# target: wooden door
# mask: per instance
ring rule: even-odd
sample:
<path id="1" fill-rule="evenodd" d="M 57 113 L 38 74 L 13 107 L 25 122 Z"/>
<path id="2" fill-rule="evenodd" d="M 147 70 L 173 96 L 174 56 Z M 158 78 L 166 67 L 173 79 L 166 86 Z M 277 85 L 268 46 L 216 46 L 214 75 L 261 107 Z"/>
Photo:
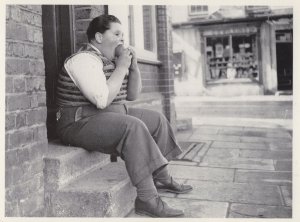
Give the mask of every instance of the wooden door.
<path id="1" fill-rule="evenodd" d="M 42 5 L 42 17 L 43 37 L 44 57 L 45 65 L 46 83 L 47 105 L 47 125 L 48 139 L 52 139 L 56 138 L 55 129 L 56 116 L 55 113 L 55 107 L 57 78 L 63 64 L 64 60 L 74 52 L 74 38 L 73 23 L 72 6 L 64 5 L 54 6 L 56 5 Z"/>

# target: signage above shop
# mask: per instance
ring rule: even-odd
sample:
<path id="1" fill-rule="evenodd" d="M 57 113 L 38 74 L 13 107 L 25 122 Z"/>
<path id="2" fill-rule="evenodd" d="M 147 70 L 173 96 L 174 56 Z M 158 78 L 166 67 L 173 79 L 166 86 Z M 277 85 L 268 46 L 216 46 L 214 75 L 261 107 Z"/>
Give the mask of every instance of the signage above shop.
<path id="1" fill-rule="evenodd" d="M 205 30 L 203 33 L 204 36 L 221 36 L 235 34 L 250 34 L 257 33 L 257 27 L 251 26 L 253 27 L 237 27 L 239 28 L 233 27 L 225 29 L 218 29 Z"/>

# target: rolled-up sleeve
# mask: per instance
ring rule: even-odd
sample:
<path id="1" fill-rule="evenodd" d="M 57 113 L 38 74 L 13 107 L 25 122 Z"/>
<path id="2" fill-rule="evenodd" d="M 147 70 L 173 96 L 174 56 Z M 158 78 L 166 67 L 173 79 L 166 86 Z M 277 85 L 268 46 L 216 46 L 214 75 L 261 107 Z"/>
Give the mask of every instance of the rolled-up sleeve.
<path id="1" fill-rule="evenodd" d="M 68 59 L 64 66 L 70 77 L 86 98 L 98 108 L 102 109 L 106 107 L 108 98 L 109 91 L 106 82 L 106 78 L 103 71 L 103 64 L 101 60 L 97 57 L 89 53 L 82 52 Z"/>

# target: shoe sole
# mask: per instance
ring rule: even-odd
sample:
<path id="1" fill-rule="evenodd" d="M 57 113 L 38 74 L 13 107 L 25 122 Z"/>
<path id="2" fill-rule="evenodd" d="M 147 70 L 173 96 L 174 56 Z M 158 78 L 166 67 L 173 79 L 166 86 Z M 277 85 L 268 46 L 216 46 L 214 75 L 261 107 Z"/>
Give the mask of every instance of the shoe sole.
<path id="1" fill-rule="evenodd" d="M 167 192 L 179 194 L 184 194 L 189 192 L 193 190 L 193 188 L 192 188 L 188 190 L 181 191 L 177 191 L 165 188 L 157 188 L 157 190 L 163 192 Z"/>
<path id="2" fill-rule="evenodd" d="M 148 216 L 154 218 L 159 218 L 159 217 L 150 213 L 145 211 L 137 210 L 135 208 L 135 212 L 137 215 L 144 216 Z M 177 215 L 169 216 L 170 217 L 180 217 L 184 215 L 185 214 L 181 214 Z M 164 217 L 162 218 L 166 218 L 168 217 Z"/>

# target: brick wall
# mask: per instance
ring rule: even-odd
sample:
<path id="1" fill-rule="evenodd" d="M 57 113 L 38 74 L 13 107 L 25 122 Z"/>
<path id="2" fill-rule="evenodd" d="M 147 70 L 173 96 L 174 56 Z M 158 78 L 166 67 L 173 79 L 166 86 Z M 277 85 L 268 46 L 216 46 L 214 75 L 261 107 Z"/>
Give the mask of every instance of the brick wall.
<path id="1" fill-rule="evenodd" d="M 6 94 L 5 115 L 6 115 L 5 128 L 5 216 L 32 216 L 41 215 L 43 204 L 43 165 L 42 158 L 47 148 L 46 118 L 47 112 L 46 105 L 45 76 L 43 54 L 42 24 L 41 17 L 42 12 L 41 6 L 17 5 L 8 5 L 6 8 L 6 64 L 5 68 L 6 76 Z"/>
<path id="2" fill-rule="evenodd" d="M 159 84 L 158 86 L 159 78 L 159 74 L 158 67 L 154 65 L 139 63 L 140 73 L 141 71 L 142 83 L 142 93 L 150 93 L 159 92 Z"/>
<path id="3" fill-rule="evenodd" d="M 79 49 L 82 43 L 86 43 L 88 40 L 86 35 L 86 31 L 91 20 L 96 17 L 100 15 L 105 13 L 105 6 L 103 5 L 77 5 L 73 7 L 74 13 L 75 20 L 74 22 L 75 32 L 75 39 L 76 51 Z"/>
<path id="4" fill-rule="evenodd" d="M 160 78 L 159 83 L 159 87 L 164 97 L 164 110 L 166 116 L 175 128 L 176 115 L 175 110 L 175 106 L 173 101 L 174 95 L 174 78 L 172 54 L 172 35 L 171 30 L 172 32 L 171 15 L 170 6 L 160 5 L 156 7 L 157 11 L 156 16 L 157 14 L 157 35 L 158 55 L 158 59 L 163 63 L 159 68 L 159 74 Z"/>

